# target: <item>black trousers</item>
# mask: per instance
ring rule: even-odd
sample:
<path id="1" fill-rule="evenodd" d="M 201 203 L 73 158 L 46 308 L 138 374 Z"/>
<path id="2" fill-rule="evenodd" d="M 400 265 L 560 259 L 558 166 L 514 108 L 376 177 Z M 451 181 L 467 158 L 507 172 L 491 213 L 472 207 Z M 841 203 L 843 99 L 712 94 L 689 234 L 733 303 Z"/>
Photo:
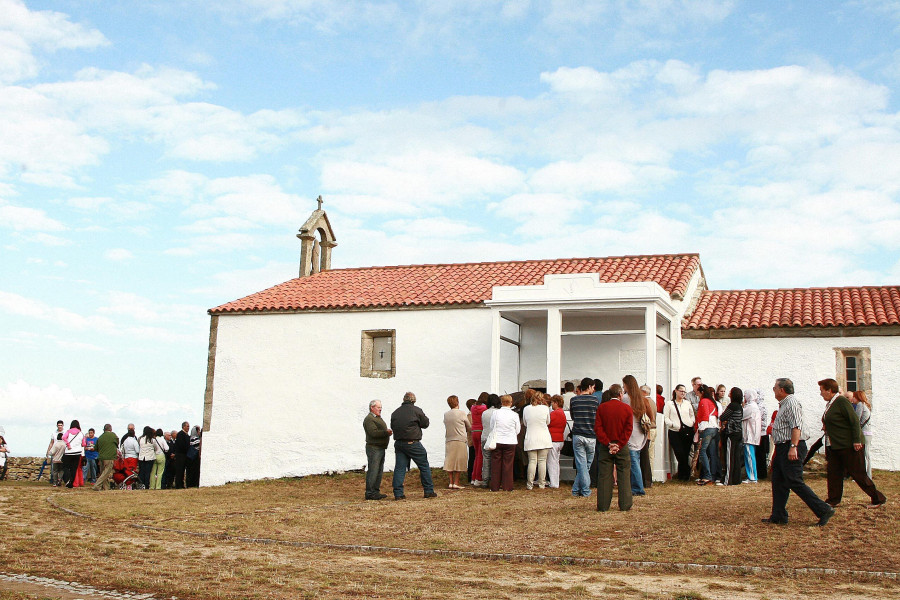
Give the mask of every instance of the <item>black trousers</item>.
<path id="1" fill-rule="evenodd" d="M 175 473 L 175 459 L 171 458 L 167 455 L 166 463 L 163 475 L 162 489 L 170 489 L 174 487 Z"/>
<path id="2" fill-rule="evenodd" d="M 189 488 L 194 487 L 199 487 L 200 475 L 200 465 L 201 459 L 200 456 L 192 460 L 190 459 L 186 459 L 185 470 L 185 487 Z"/>
<path id="3" fill-rule="evenodd" d="M 764 435 L 760 437 L 760 442 L 756 447 L 756 454 L 757 476 L 758 480 L 767 479 L 768 477 L 768 458 L 770 446 L 770 439 L 769 435 Z"/>
<path id="4" fill-rule="evenodd" d="M 773 522 L 786 523 L 788 519 L 787 504 L 789 496 L 792 491 L 820 518 L 834 510 L 816 495 L 814 491 L 807 486 L 803 479 L 803 461 L 807 452 L 806 442 L 801 439 L 797 448 L 798 460 L 788 460 L 790 442 L 776 444 L 771 478 L 772 492 L 772 510 L 770 518 Z"/>
<path id="5" fill-rule="evenodd" d="M 838 504 L 842 498 L 845 471 L 850 475 L 864 493 L 870 497 L 873 504 L 879 504 L 884 503 L 886 499 L 883 493 L 878 490 L 873 482 L 866 474 L 864 449 L 856 450 L 852 448 L 842 449 L 833 449 L 829 446 L 826 446 L 828 498 L 826 502 L 833 506 Z"/>
<path id="6" fill-rule="evenodd" d="M 176 453 L 174 461 L 175 463 L 175 474 L 174 489 L 184 489 L 185 485 L 186 454 L 180 454 Z"/>
<path id="7" fill-rule="evenodd" d="M 81 458 L 81 454 L 63 454 L 63 480 L 65 487 L 72 488 L 78 466 Z"/>
<path id="8" fill-rule="evenodd" d="M 679 431 L 668 430 L 668 439 L 676 458 L 677 464 L 677 470 L 676 479 L 683 481 L 689 481 L 691 469 L 690 460 L 690 452 L 692 444 L 692 433 L 683 434 Z"/>

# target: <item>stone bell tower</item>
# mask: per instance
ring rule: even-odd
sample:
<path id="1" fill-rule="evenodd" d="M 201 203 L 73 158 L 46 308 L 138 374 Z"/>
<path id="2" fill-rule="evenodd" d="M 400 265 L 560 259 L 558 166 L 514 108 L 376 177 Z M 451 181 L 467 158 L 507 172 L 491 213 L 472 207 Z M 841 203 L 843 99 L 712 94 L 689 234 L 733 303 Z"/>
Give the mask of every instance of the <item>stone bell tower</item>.
<path id="1" fill-rule="evenodd" d="M 301 241 L 301 257 L 299 273 L 299 277 L 303 277 L 330 269 L 332 249 L 337 245 L 334 234 L 326 214 L 322 207 L 323 203 L 322 195 L 317 198 L 318 208 L 311 215 L 296 235 Z"/>

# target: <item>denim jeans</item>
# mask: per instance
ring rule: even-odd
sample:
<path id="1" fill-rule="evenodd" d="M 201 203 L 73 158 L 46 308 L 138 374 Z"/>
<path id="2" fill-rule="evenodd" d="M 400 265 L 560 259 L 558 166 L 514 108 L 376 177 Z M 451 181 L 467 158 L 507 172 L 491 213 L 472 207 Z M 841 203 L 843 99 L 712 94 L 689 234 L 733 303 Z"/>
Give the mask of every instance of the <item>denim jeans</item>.
<path id="1" fill-rule="evenodd" d="M 405 496 L 404 489 L 405 476 L 412 460 L 420 470 L 420 477 L 424 493 L 428 494 L 434 492 L 431 470 L 428 462 L 427 453 L 420 441 L 396 440 L 394 445 L 396 458 L 392 484 L 395 498 Z"/>
<path id="2" fill-rule="evenodd" d="M 385 456 L 386 449 L 374 445 L 366 444 L 365 449 L 368 464 L 366 474 L 366 482 L 365 499 L 374 499 L 380 497 L 380 488 L 382 481 Z"/>
<path id="3" fill-rule="evenodd" d="M 631 459 L 630 476 L 632 495 L 644 495 L 645 493 L 641 468 L 640 463 L 640 456 L 641 452 L 629 449 L 630 459 Z M 621 481 L 619 485 L 623 485 Z"/>
<path id="4" fill-rule="evenodd" d="M 576 473 L 575 480 L 573 484 L 572 492 L 573 496 L 589 497 L 591 492 L 590 489 L 590 477 L 589 468 L 593 461 L 596 445 L 596 439 L 573 434 L 573 450 Z"/>
<path id="5" fill-rule="evenodd" d="M 89 482 L 93 483 L 96 479 L 98 475 L 98 463 L 97 459 L 85 458 L 85 463 L 83 467 L 83 478 L 85 482 Z"/>
<path id="6" fill-rule="evenodd" d="M 700 432 L 700 453 L 699 457 L 700 469 L 700 478 L 706 480 L 713 480 L 713 474 L 716 469 L 715 465 L 711 464 L 710 453 L 714 452 L 716 458 L 719 450 L 714 446 L 713 442 L 716 438 L 717 430 L 713 428 L 707 428 Z"/>

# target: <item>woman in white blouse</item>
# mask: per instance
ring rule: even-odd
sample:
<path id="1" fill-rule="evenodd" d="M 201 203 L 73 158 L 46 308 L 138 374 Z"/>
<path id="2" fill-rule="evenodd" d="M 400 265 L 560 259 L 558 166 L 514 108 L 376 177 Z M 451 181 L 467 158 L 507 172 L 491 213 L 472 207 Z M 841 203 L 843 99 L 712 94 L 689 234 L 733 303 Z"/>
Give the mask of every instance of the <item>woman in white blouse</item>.
<path id="1" fill-rule="evenodd" d="M 686 390 L 684 384 L 678 384 L 673 393 L 673 400 L 665 404 L 663 413 L 665 425 L 668 433 L 668 440 L 677 461 L 677 470 L 676 479 L 682 481 L 689 481 L 691 468 L 689 455 L 694 435 L 695 414 L 691 402 L 686 400 Z"/>
<path id="2" fill-rule="evenodd" d="M 532 490 L 537 472 L 537 484 L 540 489 L 545 489 L 547 465 L 547 456 L 552 445 L 552 441 L 548 426 L 550 422 L 550 408 L 545 404 L 544 394 L 536 393 L 532 397 L 531 404 L 525 407 L 523 413 L 523 418 L 526 429 L 524 441 L 524 449 L 528 457 L 526 484 L 527 489 Z"/>
<path id="3" fill-rule="evenodd" d="M 519 417 L 511 408 L 514 399 L 509 395 L 500 396 L 501 408 L 495 412 L 491 420 L 491 427 L 496 444 L 496 448 L 491 452 L 491 468 L 490 487 L 491 491 L 498 491 L 501 487 L 506 491 L 513 491 L 513 470 L 515 454 L 521 425 Z"/>

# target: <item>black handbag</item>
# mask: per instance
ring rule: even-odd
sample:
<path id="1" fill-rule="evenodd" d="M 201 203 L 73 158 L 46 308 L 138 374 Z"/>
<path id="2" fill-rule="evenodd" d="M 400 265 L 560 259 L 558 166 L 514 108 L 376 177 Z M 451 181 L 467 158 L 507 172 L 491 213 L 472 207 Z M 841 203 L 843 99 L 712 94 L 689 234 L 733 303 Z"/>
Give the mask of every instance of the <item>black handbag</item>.
<path id="1" fill-rule="evenodd" d="M 685 437 L 693 436 L 694 431 L 693 427 L 687 426 L 684 424 L 682 419 L 680 415 L 680 411 L 677 404 L 674 399 L 672 401 L 675 406 L 677 415 L 679 419 L 681 425 L 679 430 L 679 434 Z"/>

